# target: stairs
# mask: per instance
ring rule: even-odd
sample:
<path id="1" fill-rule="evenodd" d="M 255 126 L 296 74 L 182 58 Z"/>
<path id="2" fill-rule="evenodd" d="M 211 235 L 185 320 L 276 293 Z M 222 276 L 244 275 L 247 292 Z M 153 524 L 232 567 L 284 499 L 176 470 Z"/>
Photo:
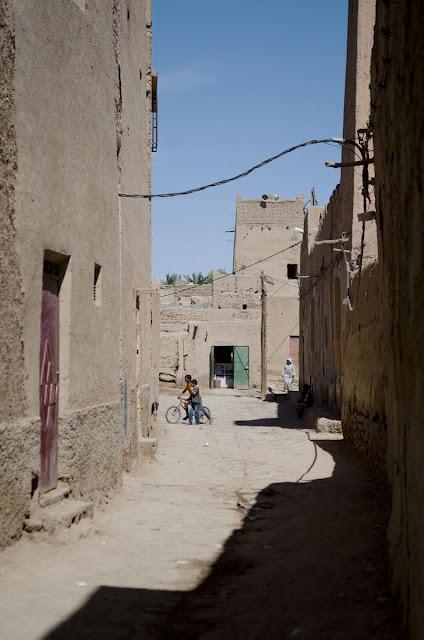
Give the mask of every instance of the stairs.
<path id="1" fill-rule="evenodd" d="M 70 486 L 63 482 L 59 482 L 58 486 L 54 489 L 44 494 L 39 495 L 37 490 L 32 499 L 30 509 L 30 515 L 24 522 L 24 529 L 29 533 L 44 531 L 51 533 L 55 532 L 60 529 L 69 528 L 74 524 L 85 518 L 92 518 L 94 507 L 93 503 L 72 498 Z"/>

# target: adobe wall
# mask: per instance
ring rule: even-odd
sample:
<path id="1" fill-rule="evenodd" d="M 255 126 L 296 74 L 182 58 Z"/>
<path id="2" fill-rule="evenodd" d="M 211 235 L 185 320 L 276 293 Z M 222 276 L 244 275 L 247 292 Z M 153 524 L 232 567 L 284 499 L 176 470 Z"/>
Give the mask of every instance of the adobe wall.
<path id="1" fill-rule="evenodd" d="M 244 276 L 237 277 L 230 275 L 209 285 L 196 286 L 188 285 L 161 286 L 161 313 L 160 374 L 163 381 L 174 382 L 183 384 L 184 374 L 189 373 L 196 377 L 203 387 L 210 385 L 210 353 L 213 346 L 225 345 L 232 346 L 249 346 L 250 356 L 250 382 L 252 386 L 258 384 L 258 366 L 260 367 L 260 296 L 259 285 L 256 277 Z M 219 278 L 220 274 L 216 273 L 215 277 Z"/>
<path id="2" fill-rule="evenodd" d="M 212 346 L 249 346 L 249 387 L 260 386 L 260 333 L 257 321 L 234 320 L 230 322 L 218 321 L 199 322 L 194 334 L 194 323 L 190 323 L 188 334 L 184 342 L 185 371 L 191 373 L 198 381 L 203 388 L 209 387 L 210 355 Z"/>
<path id="3" fill-rule="evenodd" d="M 342 168 L 340 184 L 333 193 L 328 206 L 324 208 L 311 208 L 306 218 L 301 261 L 301 274 L 311 276 L 301 281 L 301 348 L 302 380 L 313 385 L 315 397 L 321 404 L 328 405 L 342 414 L 344 433 L 368 458 L 373 465 L 384 472 L 386 460 L 387 431 L 384 392 L 385 368 L 383 343 L 384 331 L 382 279 L 381 267 L 378 263 L 375 221 L 359 222 L 358 214 L 364 211 L 362 168 Z M 370 107 L 369 83 L 371 70 L 370 65 L 375 7 L 369 0 L 350 0 L 345 98 L 344 134 L 347 139 L 356 137 L 356 130 L 367 126 Z M 318 245 L 318 241 L 340 239 L 344 233 L 348 241 L 344 244 L 350 264 L 346 267 L 341 251 L 341 243 Z M 345 146 L 342 156 L 345 162 L 358 158 Z M 373 195 L 367 206 L 374 209 Z M 349 310 L 348 295 L 353 308 Z"/>
<path id="4" fill-rule="evenodd" d="M 158 283 L 153 283 L 151 325 L 152 329 L 151 350 L 151 357 L 150 376 L 149 389 L 150 395 L 148 404 L 149 414 L 148 427 L 147 431 L 149 436 L 155 433 L 155 429 L 157 422 L 157 411 L 159 404 L 159 379 L 160 357 L 160 289 Z M 141 427 L 141 434 L 143 431 L 143 424 Z"/>
<path id="5" fill-rule="evenodd" d="M 120 390 L 126 465 L 138 454 L 138 439 L 141 433 L 146 434 L 150 431 L 151 411 L 151 391 L 152 339 L 151 248 L 151 211 L 149 199 L 119 199 L 120 267 L 121 308 L 120 319 Z M 119 190 L 128 193 L 138 192 L 147 193 L 151 192 L 151 170 L 150 165 L 151 143 L 151 29 L 152 21 L 150 0 L 114 1 L 115 106 L 116 144 Z M 137 291 L 143 298 L 140 304 L 141 356 L 141 368 L 146 372 L 142 380 L 138 380 L 136 345 L 136 302 Z"/>
<path id="6" fill-rule="evenodd" d="M 238 195 L 237 202 L 236 227 L 234 249 L 234 272 L 250 264 L 249 275 L 259 277 L 262 271 L 268 276 L 281 279 L 285 285 L 287 281 L 286 264 L 291 263 L 299 264 L 299 246 L 284 252 L 280 251 L 301 240 L 301 235 L 294 227 L 303 228 L 303 195 L 293 200 L 247 200 Z M 276 252 L 275 257 L 267 258 Z"/>
<path id="7" fill-rule="evenodd" d="M 298 297 L 282 296 L 269 294 L 267 305 L 268 316 L 267 325 L 267 377 L 270 384 L 280 384 L 282 381 L 282 368 L 284 364 L 289 356 L 289 342 L 290 336 L 299 336 L 299 302 Z M 297 281 L 295 285 L 287 284 L 287 288 L 295 287 L 296 295 L 298 291 Z M 299 373 L 296 369 L 296 380 Z"/>
<path id="8" fill-rule="evenodd" d="M 31 483 L 40 473 L 39 371 L 41 296 L 44 250 L 49 250 L 70 257 L 60 291 L 60 375 L 58 476 L 68 479 L 75 494 L 100 501 L 120 484 L 123 466 L 137 453 L 136 396 L 136 289 L 150 288 L 150 211 L 148 202 L 121 202 L 116 195 L 121 188 L 131 190 L 149 189 L 150 181 L 149 157 L 150 109 L 146 93 L 150 86 L 150 32 L 144 26 L 150 23 L 150 1 L 122 3 L 118 0 L 95 0 L 87 4 L 62 0 L 53 3 L 13 2 L 1 0 L 0 36 L 5 74 L 2 90 L 8 92 L 9 102 L 2 101 L 1 132 L 9 156 L 1 165 L 1 215 L 7 214 L 8 224 L 1 224 L 0 239 L 8 242 L 8 264 L 1 264 L 1 275 L 10 283 L 9 315 L 14 315 L 13 328 L 9 320 L 2 322 L 0 348 L 2 364 L 8 360 L 8 388 L 2 387 L 0 406 L 1 438 L 0 547 L 20 535 L 31 497 Z M 101 265 L 101 289 L 93 300 L 94 263 Z M 151 348 L 150 305 L 142 310 L 148 320 L 143 342 Z"/>
<path id="9" fill-rule="evenodd" d="M 423 3 L 388 3 L 378 2 L 373 60 L 372 91 L 372 124 L 374 133 L 377 213 L 383 269 L 383 293 L 387 338 L 387 367 L 386 400 L 388 431 L 388 469 L 393 498 L 389 537 L 395 589 L 400 594 L 413 640 L 422 639 L 424 614 L 424 475 L 423 471 L 424 443 L 422 396 L 424 385 L 424 288 L 422 284 L 424 246 L 423 197 L 424 153 L 422 144 L 424 84 L 424 57 L 422 27 L 424 19 Z"/>
<path id="10" fill-rule="evenodd" d="M 0 502 L 2 513 L 0 528 L 0 546 L 14 538 L 19 530 L 27 503 L 28 480 L 23 473 L 26 465 L 25 457 L 22 453 L 22 445 L 26 442 L 25 438 L 13 442 L 9 440 L 9 429 L 17 430 L 16 422 L 26 409 L 24 378 L 22 335 L 23 307 L 22 284 L 19 261 L 16 248 L 16 204 L 15 200 L 17 157 L 16 130 L 15 81 L 15 37 L 14 0 L 3 0 L 0 4 L 0 168 L 0 288 L 2 301 L 0 306 Z M 18 462 L 17 468 L 8 464 L 9 455 Z"/>
<path id="11" fill-rule="evenodd" d="M 299 308 L 298 295 L 299 291 L 297 279 L 288 279 L 287 264 L 297 264 L 299 272 L 301 234 L 296 228 L 303 229 L 304 217 L 303 205 L 304 200 L 302 195 L 293 200 L 281 200 L 270 197 L 266 200 L 248 200 L 239 195 L 237 199 L 237 209 L 234 251 L 234 271 L 249 265 L 249 278 L 256 277 L 258 282 L 262 271 L 266 277 L 267 309 L 267 377 L 270 384 L 280 383 L 283 364 L 289 356 L 289 336 L 299 336 Z"/>
<path id="12" fill-rule="evenodd" d="M 386 467 L 387 428 L 385 396 L 387 380 L 387 365 L 386 358 L 387 346 L 382 309 L 384 302 L 381 264 L 375 263 L 364 268 L 359 282 L 359 275 L 355 276 L 352 287 L 352 292 L 355 303 L 353 311 L 348 314 L 346 320 L 344 351 L 344 373 L 342 416 L 343 432 L 365 456 L 373 466 L 385 473 Z"/>
<path id="13" fill-rule="evenodd" d="M 281 383 L 282 366 L 289 355 L 289 336 L 299 336 L 299 312 L 297 279 L 288 279 L 287 264 L 299 264 L 301 231 L 294 229 L 303 227 L 303 196 L 290 200 L 249 200 L 237 197 L 236 227 L 234 251 L 234 274 L 223 277 L 218 271 L 213 274 L 214 284 L 198 286 L 183 284 L 161 288 L 161 375 L 163 380 L 182 380 L 184 373 L 195 371 L 198 378 L 209 385 L 209 356 L 212 343 L 209 339 L 212 335 L 216 345 L 249 346 L 252 359 L 250 384 L 256 386 L 260 382 L 256 363 L 260 357 L 260 343 L 262 312 L 262 292 L 261 273 L 266 276 L 267 311 L 266 315 L 267 337 L 267 375 L 269 383 Z M 204 344 L 196 341 L 192 344 L 183 337 L 189 333 L 189 325 L 194 322 L 203 327 L 209 337 Z M 231 321 L 237 326 L 237 340 L 232 343 Z M 209 351 L 206 358 L 205 343 Z"/>
<path id="14" fill-rule="evenodd" d="M 345 295 L 345 269 L 341 254 L 333 251 L 333 245 L 315 245 L 316 241 L 341 238 L 341 228 L 346 226 L 342 219 L 341 202 L 341 190 L 339 185 L 332 194 L 329 204 L 325 207 L 310 207 L 306 216 L 301 255 L 300 308 L 300 325 L 301 343 L 300 348 L 301 382 L 312 385 L 317 402 L 328 406 L 337 411 L 341 411 L 341 399 L 343 379 L 342 340 L 343 319 L 345 312 L 342 302 Z M 341 247 L 335 243 L 334 248 Z"/>
<path id="15" fill-rule="evenodd" d="M 384 335 L 382 272 L 377 249 L 377 229 L 375 220 L 363 222 L 358 221 L 358 214 L 364 212 L 362 167 L 342 169 L 340 210 L 344 225 L 350 224 L 352 258 L 355 262 L 351 276 L 350 295 L 353 311 L 344 306 L 342 313 L 341 350 L 342 385 L 340 389 L 341 409 L 344 433 L 365 455 L 372 465 L 384 473 L 386 465 L 387 432 L 385 403 L 383 390 L 385 369 L 383 341 Z M 370 107 L 371 56 L 374 36 L 375 0 L 350 0 L 346 73 L 344 132 L 346 138 L 356 137 L 358 129 L 366 129 L 369 121 Z M 346 145 L 342 155 L 343 161 L 358 159 Z M 369 190 L 370 200 L 366 205 L 370 211 L 376 208 L 371 184 Z M 372 138 L 369 143 L 369 152 L 373 155 Z M 343 298 L 346 294 L 346 287 L 343 288 Z M 370 178 L 374 172 L 370 166 Z M 362 259 L 362 268 L 358 261 Z"/>

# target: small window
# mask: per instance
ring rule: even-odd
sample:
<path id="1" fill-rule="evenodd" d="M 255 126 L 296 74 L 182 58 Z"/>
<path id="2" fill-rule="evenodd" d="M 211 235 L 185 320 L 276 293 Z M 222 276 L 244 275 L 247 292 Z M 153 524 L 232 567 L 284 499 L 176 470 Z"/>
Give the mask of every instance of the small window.
<path id="1" fill-rule="evenodd" d="M 96 263 L 95 262 L 94 269 L 93 294 L 93 298 L 94 302 L 99 307 L 101 303 L 101 266 Z"/>
<path id="2" fill-rule="evenodd" d="M 297 264 L 287 264 L 287 278 L 290 279 L 297 279 L 298 272 L 297 271 Z"/>
<path id="3" fill-rule="evenodd" d="M 242 307 L 243 310 L 246 310 L 247 308 L 247 304 L 243 304 Z"/>

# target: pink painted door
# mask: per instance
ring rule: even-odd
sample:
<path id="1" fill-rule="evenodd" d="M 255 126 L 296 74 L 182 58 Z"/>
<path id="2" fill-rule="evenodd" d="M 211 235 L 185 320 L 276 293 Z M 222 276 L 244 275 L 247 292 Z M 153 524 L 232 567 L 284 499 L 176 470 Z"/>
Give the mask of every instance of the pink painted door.
<path id="1" fill-rule="evenodd" d="M 43 275 L 41 322 L 40 367 L 40 408 L 41 430 L 41 444 L 40 449 L 41 463 L 39 489 L 41 493 L 48 491 L 56 487 L 58 478 L 57 463 L 58 417 L 59 381 L 59 312 L 58 279 L 54 272 L 54 268 L 48 270 L 54 273 L 47 272 L 46 266 Z"/>

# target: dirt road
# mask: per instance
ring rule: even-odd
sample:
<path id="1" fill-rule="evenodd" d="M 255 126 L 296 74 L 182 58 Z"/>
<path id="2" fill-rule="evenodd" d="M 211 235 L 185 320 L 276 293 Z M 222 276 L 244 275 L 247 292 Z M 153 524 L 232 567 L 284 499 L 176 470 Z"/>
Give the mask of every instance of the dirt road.
<path id="1" fill-rule="evenodd" d="M 311 433 L 293 417 L 293 408 L 286 404 L 262 403 L 259 399 L 242 394 L 223 395 L 222 391 L 204 399 L 216 415 L 213 426 L 166 426 L 162 414 L 172 397 L 162 397 L 160 444 L 155 460 L 143 462 L 125 476 L 123 490 L 102 510 L 97 509 L 94 519 L 48 539 L 25 539 L 0 555 L 0 638 L 9 640 L 50 639 L 221 638 L 336 639 L 403 638 L 389 594 L 385 550 L 386 505 L 384 484 L 365 468 L 341 436 Z"/>

